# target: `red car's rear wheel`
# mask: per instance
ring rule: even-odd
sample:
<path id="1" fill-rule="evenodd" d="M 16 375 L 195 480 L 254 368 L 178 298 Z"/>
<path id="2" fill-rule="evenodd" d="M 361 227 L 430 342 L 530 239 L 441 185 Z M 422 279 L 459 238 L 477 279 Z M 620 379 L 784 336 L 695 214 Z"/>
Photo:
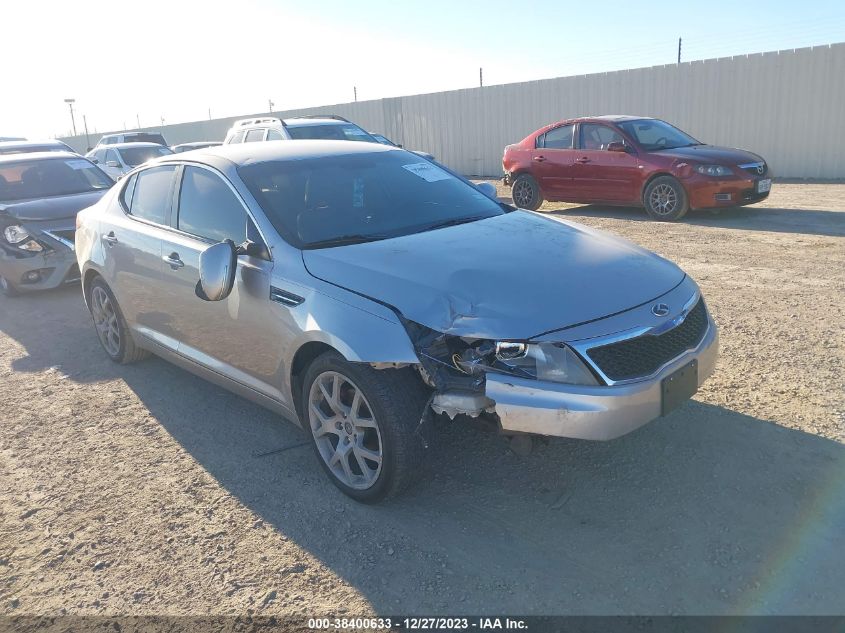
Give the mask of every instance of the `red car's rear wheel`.
<path id="1" fill-rule="evenodd" d="M 538 184 L 534 178 L 528 174 L 520 174 L 515 179 L 512 186 L 512 197 L 514 205 L 519 208 L 528 209 L 533 211 L 538 209 L 543 204 L 543 198 Z"/>

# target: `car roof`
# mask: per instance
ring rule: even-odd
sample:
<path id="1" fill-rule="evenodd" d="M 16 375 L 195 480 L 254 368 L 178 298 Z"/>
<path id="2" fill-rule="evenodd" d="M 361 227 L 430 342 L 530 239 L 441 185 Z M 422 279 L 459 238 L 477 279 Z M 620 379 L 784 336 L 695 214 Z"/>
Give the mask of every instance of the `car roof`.
<path id="1" fill-rule="evenodd" d="M 104 148 L 99 149 L 123 149 L 143 147 L 156 147 L 160 148 L 163 147 L 167 148 L 159 143 L 147 142 L 125 142 L 123 143 L 111 144 Z"/>
<path id="2" fill-rule="evenodd" d="M 191 147 L 200 145 L 215 144 L 222 144 L 222 141 L 197 141 L 193 142 L 189 142 L 178 144 L 173 145 L 170 147 Z"/>
<path id="3" fill-rule="evenodd" d="M 68 151 L 47 151 L 43 152 L 21 153 L 0 155 L 0 163 L 8 163 L 26 160 L 28 161 L 50 159 L 83 159 L 81 155 Z"/>
<path id="4" fill-rule="evenodd" d="M 583 121 L 590 120 L 598 120 L 616 122 L 636 120 L 653 119 L 653 117 L 630 115 L 599 115 L 597 116 L 583 117 L 579 119 Z"/>
<path id="5" fill-rule="evenodd" d="M 46 146 L 67 147 L 63 142 L 53 139 L 39 141 L 35 140 L 22 140 L 0 141 L 0 148 L 23 148 L 31 146 Z"/>
<path id="6" fill-rule="evenodd" d="M 286 140 L 284 141 L 274 141 L 232 144 L 209 147 L 192 151 L 190 156 L 183 159 L 177 154 L 157 158 L 153 162 L 160 163 L 182 160 L 200 162 L 211 161 L 221 158 L 240 166 L 273 161 L 287 161 L 336 156 L 394 151 L 404 151 L 398 148 L 375 143 L 353 142 L 342 140 Z"/>
<path id="7" fill-rule="evenodd" d="M 284 124 L 289 127 L 303 127 L 321 125 L 348 125 L 352 122 L 329 118 L 303 118 L 293 117 L 295 118 L 284 119 Z"/>

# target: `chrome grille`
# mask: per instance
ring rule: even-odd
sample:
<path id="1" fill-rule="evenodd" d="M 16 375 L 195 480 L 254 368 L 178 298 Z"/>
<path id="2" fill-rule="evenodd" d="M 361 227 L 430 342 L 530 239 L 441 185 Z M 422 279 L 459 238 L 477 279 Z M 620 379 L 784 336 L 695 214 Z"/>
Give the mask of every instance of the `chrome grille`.
<path id="1" fill-rule="evenodd" d="M 652 375 L 664 365 L 686 352 L 698 346 L 706 333 L 708 320 L 703 300 L 699 299 L 682 323 L 672 329 L 657 335 L 646 334 L 641 336 L 589 349 L 586 353 L 606 377 L 614 381 L 628 380 Z"/>

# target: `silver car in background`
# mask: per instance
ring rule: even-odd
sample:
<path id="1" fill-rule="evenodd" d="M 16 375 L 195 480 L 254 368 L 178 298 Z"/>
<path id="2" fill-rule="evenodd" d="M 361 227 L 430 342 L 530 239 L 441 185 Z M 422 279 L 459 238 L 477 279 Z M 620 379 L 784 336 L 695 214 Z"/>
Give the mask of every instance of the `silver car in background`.
<path id="1" fill-rule="evenodd" d="M 489 187 L 475 186 L 438 165 L 403 150 L 378 144 L 323 141 L 234 144 L 161 158 L 130 173 L 96 205 L 80 213 L 76 241 L 84 295 L 102 345 L 111 359 L 124 364 L 154 353 L 272 409 L 305 428 L 325 471 L 340 490 L 360 501 L 375 502 L 401 490 L 420 472 L 432 411 L 447 415 L 493 416 L 505 434 L 533 434 L 602 440 L 625 434 L 685 402 L 713 370 L 717 354 L 717 330 L 696 284 L 674 264 L 612 235 L 498 203 Z"/>
<path id="2" fill-rule="evenodd" d="M 96 164 L 111 177 L 116 181 L 128 172 L 150 160 L 174 153 L 171 149 L 160 144 L 149 142 L 127 142 L 98 147 L 86 154 L 87 158 Z"/>

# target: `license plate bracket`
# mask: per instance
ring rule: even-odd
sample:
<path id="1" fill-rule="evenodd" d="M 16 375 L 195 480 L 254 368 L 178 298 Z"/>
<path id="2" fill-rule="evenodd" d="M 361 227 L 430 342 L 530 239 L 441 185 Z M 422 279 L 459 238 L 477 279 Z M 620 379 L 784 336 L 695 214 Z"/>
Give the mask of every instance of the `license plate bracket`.
<path id="1" fill-rule="evenodd" d="M 666 415 L 688 400 L 698 390 L 698 360 L 694 359 L 661 381 L 661 415 Z"/>

